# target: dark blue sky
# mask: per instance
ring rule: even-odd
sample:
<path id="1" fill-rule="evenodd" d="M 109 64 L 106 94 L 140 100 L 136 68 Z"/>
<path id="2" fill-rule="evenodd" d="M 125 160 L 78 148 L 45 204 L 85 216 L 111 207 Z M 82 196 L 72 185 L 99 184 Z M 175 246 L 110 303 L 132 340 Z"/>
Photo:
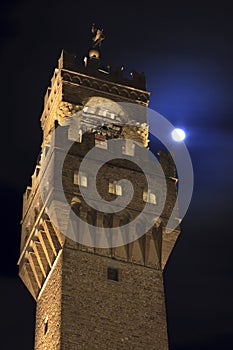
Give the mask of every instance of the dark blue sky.
<path id="1" fill-rule="evenodd" d="M 92 22 L 104 28 L 106 39 L 102 48 L 102 63 L 124 66 L 127 75 L 131 70 L 145 71 L 147 79 L 147 87 L 151 94 L 150 107 L 159 112 L 175 125 L 184 128 L 187 133 L 186 143 L 193 161 L 195 182 L 193 200 L 182 224 L 182 232 L 166 268 L 164 276 L 167 299 L 170 350 L 227 350 L 233 348 L 233 289 L 232 276 L 233 269 L 232 248 L 233 240 L 231 220 L 232 202 L 233 101 L 233 14 L 230 2 L 221 1 L 216 5 L 209 1 L 135 3 L 135 1 L 99 2 L 80 2 L 69 0 L 63 2 L 51 0 L 36 2 L 10 0 L 0 5 L 0 27 L 1 100 L 2 144 L 1 191 L 4 207 L 2 222 L 2 246 L 0 270 L 1 292 L 1 348 L 31 350 L 33 340 L 34 302 L 17 276 L 16 264 L 19 252 L 21 197 L 30 180 L 40 147 L 41 135 L 39 120 L 43 107 L 43 98 L 62 48 L 78 54 L 81 60 L 91 45 L 90 27 Z"/>

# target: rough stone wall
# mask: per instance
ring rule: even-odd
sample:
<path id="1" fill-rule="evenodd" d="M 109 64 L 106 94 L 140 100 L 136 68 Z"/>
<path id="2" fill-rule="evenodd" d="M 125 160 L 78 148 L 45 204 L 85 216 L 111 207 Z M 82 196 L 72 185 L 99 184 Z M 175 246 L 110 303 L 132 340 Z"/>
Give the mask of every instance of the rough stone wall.
<path id="1" fill-rule="evenodd" d="M 146 257 L 152 249 L 141 249 L 138 240 L 126 249 L 132 251 L 131 255 L 124 252 L 125 248 L 121 246 L 118 251 L 99 249 L 88 248 L 67 240 L 63 252 L 59 254 L 45 283 L 42 288 L 37 303 L 35 350 L 118 349 L 129 349 L 168 350 L 164 289 L 160 262 L 161 258 L 161 247 L 157 241 L 150 243 L 146 237 L 144 246 L 154 247 L 149 259 Z M 44 134 L 42 150 L 57 119 L 59 123 L 84 106 L 93 96 L 110 98 L 114 101 L 134 102 L 140 105 L 147 106 L 149 93 L 138 89 L 145 89 L 142 77 L 134 72 L 132 84 L 128 81 L 115 79 L 112 67 L 107 84 L 103 81 L 100 71 L 89 77 L 89 71 L 80 71 L 76 69 L 75 61 L 66 63 L 66 55 L 62 55 L 45 98 L 45 106 L 41 121 Z M 39 224 L 41 204 L 36 193 L 37 185 L 37 171 L 32 179 L 31 193 L 25 196 L 23 215 L 24 216 L 21 251 L 26 243 L 28 229 L 39 228 Z M 94 145 L 94 136 L 89 135 L 85 142 L 76 145 L 73 155 L 69 155 L 66 160 L 67 164 L 63 174 L 63 183 L 69 200 L 72 201 L 74 195 L 79 197 L 79 192 L 73 183 L 73 172 L 86 152 L 88 147 Z M 160 155 L 160 161 L 167 177 L 168 191 L 171 195 L 166 202 L 166 209 L 162 215 L 168 217 L 176 196 L 173 165 L 165 155 Z M 120 168 L 124 168 L 124 164 L 119 161 L 116 169 L 116 164 L 108 164 L 105 168 L 105 173 L 96 179 L 101 193 L 108 200 L 112 200 L 112 194 L 108 194 L 108 185 L 109 179 L 115 180 L 115 176 Z M 177 237 L 174 233 L 173 237 L 166 235 L 162 245 L 162 266 L 163 267 Z M 137 181 L 141 186 L 141 190 L 136 191 L 134 199 L 134 211 L 141 210 L 142 193 L 144 186 L 142 176 L 137 173 Z M 147 130 L 132 130 L 131 127 L 124 130 L 123 136 L 134 139 L 134 133 L 140 131 L 142 139 L 147 139 Z M 119 281 L 114 281 L 107 278 L 107 267 L 118 269 Z M 122 172 L 123 177 L 132 177 L 138 170 L 128 165 Z M 95 221 L 102 223 L 104 218 L 99 215 Z M 27 263 L 26 252 L 21 263 Z M 56 187 L 56 175 L 51 179 Z M 68 73 L 67 68 L 74 69 L 73 73 Z M 30 246 L 27 252 L 32 253 Z M 128 259 L 132 255 L 134 259 Z M 163 259 L 164 250 L 166 254 Z"/>
<path id="2" fill-rule="evenodd" d="M 62 254 L 59 254 L 58 258 L 54 265 L 50 275 L 49 275 L 45 285 L 37 302 L 36 317 L 36 323 L 35 330 L 36 328 L 35 341 L 35 350 L 61 350 L 60 342 L 61 322 L 61 295 L 62 273 Z M 48 328 L 46 333 L 45 322 L 47 316 L 48 318 Z"/>
<path id="3" fill-rule="evenodd" d="M 139 265 L 121 262 L 105 257 L 80 251 L 70 246 L 65 248 L 63 253 L 64 257 L 62 275 L 62 305 L 61 350 L 94 349 L 128 349 L 168 350 L 165 306 L 162 273 L 158 270 L 143 267 Z M 118 268 L 119 281 L 107 279 L 107 267 Z"/>
<path id="4" fill-rule="evenodd" d="M 104 200 L 111 201 L 115 196 L 109 193 L 108 188 L 109 181 L 117 181 L 121 179 L 126 179 L 130 181 L 134 187 L 134 193 L 132 201 L 128 207 L 138 212 L 134 216 L 131 209 L 131 213 L 132 217 L 137 215 L 142 211 L 145 204 L 143 201 L 143 191 L 147 189 L 147 182 L 144 174 L 140 168 L 134 163 L 134 155 L 131 161 L 117 159 L 104 164 L 99 171 L 96 179 L 96 186 L 101 196 Z M 83 157 L 94 145 L 94 139 L 93 135 L 88 135 L 82 143 L 72 146 L 71 153 L 66 156 L 63 171 L 63 187 L 69 202 L 72 197 L 72 194 L 80 194 L 79 186 L 73 184 L 73 174 L 75 170 L 78 170 Z M 164 194 L 160 189 L 162 185 L 161 179 L 152 172 L 149 167 L 151 164 L 144 159 L 148 175 L 150 171 L 152 176 L 156 194 L 158 196 L 157 200 L 161 203 L 166 200 L 166 210 L 164 210 L 164 214 L 168 216 L 176 198 L 176 187 L 174 181 L 168 179 L 168 194 L 166 199 Z M 88 180 L 88 188 L 90 199 L 93 188 L 95 185 Z M 151 209 L 151 213 L 160 215 L 156 205 L 150 205 Z M 98 162 L 93 159 L 93 166 Z M 88 179 L 91 172 L 86 174 Z"/>

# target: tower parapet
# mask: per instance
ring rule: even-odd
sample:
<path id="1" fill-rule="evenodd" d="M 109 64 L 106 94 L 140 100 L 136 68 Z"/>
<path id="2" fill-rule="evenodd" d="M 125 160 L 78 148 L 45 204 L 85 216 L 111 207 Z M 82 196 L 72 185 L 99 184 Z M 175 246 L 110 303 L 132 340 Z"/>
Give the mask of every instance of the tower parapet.
<path id="1" fill-rule="evenodd" d="M 83 109 L 88 102 L 90 98 L 95 97 L 107 98 L 116 102 L 127 102 L 136 103 L 144 106 L 148 106 L 150 93 L 146 90 L 144 73 L 140 74 L 135 72 L 132 73 L 132 79 L 123 78 L 122 69 L 111 67 L 105 69 L 97 58 L 90 57 L 86 65 L 84 64 L 81 66 L 77 64 L 77 59 L 75 55 L 63 51 L 58 61 L 58 65 L 51 80 L 51 84 L 46 93 L 44 100 L 44 110 L 41 117 L 41 124 L 44 134 L 42 148 L 43 148 L 48 139 L 49 134 L 53 131 L 55 119 L 60 123 L 66 118 Z"/>
<path id="2" fill-rule="evenodd" d="M 131 87 L 146 92 L 146 83 L 145 74 L 142 72 L 140 73 L 133 70 L 131 73 L 131 78 L 124 77 L 124 69 L 121 65 L 117 67 L 109 65 L 107 67 L 103 66 L 100 58 L 99 51 L 95 49 L 89 50 L 89 57 L 85 57 L 81 65 L 78 60 L 77 55 L 69 53 L 63 50 L 59 60 L 58 68 L 90 76 L 97 78 L 101 80 L 107 81 L 122 85 L 127 87 Z"/>

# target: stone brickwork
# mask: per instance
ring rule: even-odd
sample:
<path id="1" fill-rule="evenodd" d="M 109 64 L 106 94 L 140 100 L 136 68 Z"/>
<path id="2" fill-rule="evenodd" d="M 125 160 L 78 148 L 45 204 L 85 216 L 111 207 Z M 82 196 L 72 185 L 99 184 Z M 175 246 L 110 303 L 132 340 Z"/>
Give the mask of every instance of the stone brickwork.
<path id="1" fill-rule="evenodd" d="M 62 322 L 61 324 L 62 304 L 62 273 L 63 275 L 62 269 L 63 261 L 62 254 L 59 255 L 50 274 L 47 279 L 45 284 L 38 298 L 37 302 L 36 313 L 35 336 L 35 350 L 61 350 L 61 344 L 60 340 L 61 336 L 61 330 Z"/>
<path id="2" fill-rule="evenodd" d="M 35 341 L 35 350 L 60 350 L 129 349 L 168 350 L 165 302 L 162 272 L 179 234 L 179 226 L 172 233 L 166 233 L 164 229 L 174 205 L 177 193 L 175 168 L 171 156 L 162 152 L 159 153 L 159 160 L 165 174 L 168 191 L 164 208 L 155 225 L 137 240 L 119 247 L 106 249 L 90 247 L 77 243 L 65 237 L 50 219 L 48 215 L 47 205 L 56 189 L 58 177 L 53 162 L 59 152 L 63 152 L 63 144 L 57 144 L 59 137 L 51 135 L 57 124 L 61 124 L 74 113 L 83 111 L 82 128 L 83 133 L 70 149 L 63 167 L 63 185 L 66 197 L 71 209 L 85 221 L 100 227 L 117 227 L 126 224 L 140 213 L 143 207 L 143 191 L 146 185 L 144 174 L 133 161 L 114 160 L 107 163 L 97 175 L 97 187 L 103 199 L 112 201 L 115 195 L 108 192 L 109 181 L 126 178 L 136 185 L 133 199 L 126 209 L 116 214 L 106 214 L 88 207 L 81 196 L 79 186 L 74 183 L 74 172 L 78 171 L 80 163 L 87 152 L 98 142 L 103 142 L 110 138 L 119 138 L 135 140 L 146 148 L 148 144 L 148 124 L 144 113 L 139 121 L 128 125 L 133 120 L 127 120 L 118 102 L 129 102 L 146 107 L 149 102 L 149 92 L 146 91 L 144 74 L 132 72 L 132 79 L 125 79 L 121 69 L 112 67 L 105 68 L 98 59 L 89 57 L 85 65 L 79 66 L 75 55 L 70 55 L 63 51 L 44 99 L 44 109 L 41 119 L 43 134 L 42 150 L 46 150 L 45 158 L 50 165 L 42 176 L 50 182 L 51 189 L 45 201 L 42 201 L 39 189 L 40 155 L 30 184 L 27 188 L 23 200 L 22 228 L 19 264 L 19 275 L 37 302 Z M 95 108 L 96 102 L 114 105 L 114 112 L 109 116 L 106 106 L 103 114 L 99 107 Z M 85 129 L 86 125 L 99 121 L 104 115 L 106 123 L 90 130 Z M 55 210 L 59 203 L 59 193 L 51 205 Z M 160 179 L 155 173 L 151 174 L 159 189 Z M 59 219 L 63 223 L 69 214 L 67 210 Z M 151 210 L 156 217 L 155 204 L 151 203 Z M 76 234 L 88 234 L 79 227 Z M 133 232 L 141 229 L 140 225 L 131 228 Z M 66 125 L 68 137 L 73 140 Z M 163 193 L 156 195 L 162 200 Z M 88 194 L 91 196 L 91 185 Z M 130 142 L 125 148 L 130 147 Z"/>
<path id="3" fill-rule="evenodd" d="M 35 350 L 42 350 L 114 349 L 133 349 L 168 350 L 166 319 L 165 304 L 162 272 L 151 268 L 144 268 L 139 265 L 126 263 L 96 254 L 92 254 L 78 250 L 76 244 L 68 240 L 62 252 L 58 257 L 44 287 L 41 291 L 37 302 L 36 323 Z M 118 281 L 107 279 L 107 270 L 110 267 L 118 270 Z"/>
<path id="4" fill-rule="evenodd" d="M 105 257 L 80 251 L 74 248 L 64 248 L 63 255 L 64 259 L 62 271 L 63 275 L 62 286 L 62 313 L 61 350 L 95 349 L 136 350 L 148 349 L 153 350 L 168 350 L 165 305 L 162 272 L 158 270 L 143 267 L 139 265 L 122 262 Z M 117 281 L 107 279 L 107 267 L 118 268 L 119 280 Z"/>

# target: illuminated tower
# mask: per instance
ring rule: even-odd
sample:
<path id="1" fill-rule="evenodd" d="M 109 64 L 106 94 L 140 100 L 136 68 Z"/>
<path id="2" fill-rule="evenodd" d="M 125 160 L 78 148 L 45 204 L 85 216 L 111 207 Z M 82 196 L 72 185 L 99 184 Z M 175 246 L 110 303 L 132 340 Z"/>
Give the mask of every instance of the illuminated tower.
<path id="1" fill-rule="evenodd" d="M 35 350 L 118 349 L 140 349 L 167 350 L 168 345 L 165 302 L 162 272 L 179 233 L 179 228 L 170 233 L 166 233 L 164 228 L 176 199 L 176 179 L 174 166 L 170 154 L 160 153 L 160 163 L 165 173 L 168 191 L 165 207 L 159 221 L 145 234 L 134 242 L 113 248 L 95 248 L 82 245 L 63 235 L 50 218 L 46 209 L 47 199 L 42 201 L 39 189 L 40 156 L 33 175 L 31 186 L 26 189 L 23 200 L 22 232 L 19 263 L 19 275 L 37 303 L 35 333 Z M 139 189 L 135 195 L 134 201 L 120 214 L 108 214 L 94 210 L 87 205 L 80 194 L 80 186 L 89 187 L 88 173 L 83 174 L 78 172 L 78 166 L 88 149 L 95 146 L 104 149 L 108 138 L 132 139 L 147 147 L 148 143 L 148 131 L 146 122 L 124 127 L 116 114 L 95 107 L 101 103 L 113 103 L 116 108 L 119 102 L 128 102 L 147 107 L 149 100 L 149 94 L 146 90 L 144 74 L 133 72 L 130 79 L 124 77 L 122 69 L 117 67 L 102 67 L 98 49 L 92 49 L 83 65 L 79 65 L 76 56 L 63 51 L 44 99 L 44 109 L 41 119 L 43 134 L 42 151 L 48 154 L 48 162 L 52 162 L 55 152 L 49 145 L 51 135 L 55 127 L 67 120 L 75 113 L 82 111 L 83 119 L 83 128 L 95 118 L 105 118 L 104 124 L 98 125 L 88 133 L 83 132 L 67 156 L 64 164 L 63 179 L 67 200 L 72 208 L 84 221 L 105 227 L 127 224 L 145 202 L 149 202 L 152 207 L 156 206 L 157 200 L 156 194 L 146 189 L 140 169 L 134 168 L 133 161 L 136 152 L 128 141 L 125 144 L 124 152 L 132 157 L 132 161 L 125 164 L 120 161 L 110 162 L 104 170 L 104 176 L 99 176 L 99 192 L 108 201 L 121 195 L 121 188 L 115 184 L 123 174 L 129 178 L 136 172 Z M 62 152 L 62 145 L 56 145 L 56 152 Z M 140 225 L 133 230 L 141 230 Z"/>

